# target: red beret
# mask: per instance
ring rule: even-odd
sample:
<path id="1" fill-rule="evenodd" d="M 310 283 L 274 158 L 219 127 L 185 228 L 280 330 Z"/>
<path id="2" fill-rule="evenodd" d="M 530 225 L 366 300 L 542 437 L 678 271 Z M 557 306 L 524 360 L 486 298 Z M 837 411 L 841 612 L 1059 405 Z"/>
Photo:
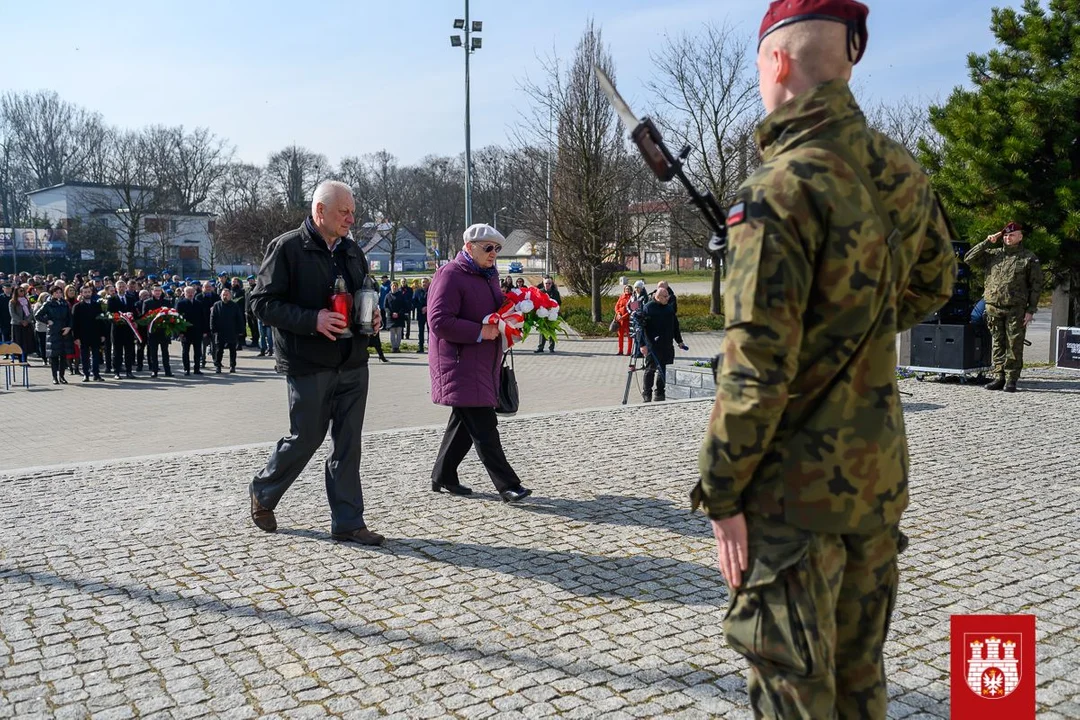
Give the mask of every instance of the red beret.
<path id="1" fill-rule="evenodd" d="M 1020 224 L 1016 222 L 1010 222 L 1003 228 L 1002 233 L 1007 234 L 1014 232 L 1019 232 L 1023 230 Z"/>
<path id="2" fill-rule="evenodd" d="M 797 22 L 809 20 L 824 20 L 844 23 L 848 29 L 848 56 L 855 64 L 861 59 L 866 47 L 868 36 L 866 20 L 870 10 L 867 6 L 855 0 L 775 0 L 770 5 L 763 19 L 759 33 L 759 48 L 763 39 L 772 32 L 778 29 Z M 852 48 L 856 48 L 856 55 L 852 59 Z M 857 37 L 858 42 L 856 47 L 855 42 Z"/>

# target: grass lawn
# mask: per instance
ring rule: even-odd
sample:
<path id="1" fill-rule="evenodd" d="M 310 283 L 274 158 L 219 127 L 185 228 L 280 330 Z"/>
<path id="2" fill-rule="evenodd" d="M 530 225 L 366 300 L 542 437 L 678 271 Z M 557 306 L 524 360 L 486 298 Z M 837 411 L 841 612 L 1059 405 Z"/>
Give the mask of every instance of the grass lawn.
<path id="1" fill-rule="evenodd" d="M 593 337 L 615 335 L 607 329 L 614 316 L 615 295 L 601 297 L 603 323 L 592 323 L 590 310 L 591 304 L 590 298 L 578 296 L 563 296 L 560 315 L 566 322 L 584 337 Z M 681 330 L 685 333 L 723 330 L 724 324 L 722 315 L 709 315 L 710 298 L 706 295 L 678 295 L 678 312 Z"/>

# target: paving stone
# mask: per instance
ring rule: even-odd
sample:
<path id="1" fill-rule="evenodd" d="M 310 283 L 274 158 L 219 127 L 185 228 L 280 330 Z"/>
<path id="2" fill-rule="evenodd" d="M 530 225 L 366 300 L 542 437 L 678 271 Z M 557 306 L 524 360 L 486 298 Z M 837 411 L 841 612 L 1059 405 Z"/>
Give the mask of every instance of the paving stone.
<path id="1" fill-rule="evenodd" d="M 462 480 L 478 491 L 467 499 L 422 492 L 442 430 L 421 428 L 367 435 L 362 469 L 369 524 L 391 539 L 376 549 L 326 542 L 327 513 L 320 461 L 313 460 L 278 508 L 279 533 L 254 531 L 247 516 L 246 482 L 266 458 L 266 448 L 246 448 L 0 474 L 0 528 L 0 716 L 51 717 L 440 717 L 749 717 L 744 661 L 727 647 L 717 626 L 729 602 L 715 567 L 714 547 L 704 520 L 687 512 L 686 493 L 695 481 L 697 448 L 710 404 L 689 402 L 502 420 L 501 430 L 509 455 L 535 495 L 517 506 L 501 504 L 475 457 L 462 464 Z M 1004 397 L 972 386 L 903 382 L 911 456 L 911 503 L 902 525 L 913 542 L 901 559 L 902 585 L 886 654 L 891 718 L 946 717 L 948 710 L 949 614 L 1032 611 L 1039 617 L 1039 713 L 1047 717 L 1079 717 L 1080 592 L 1074 582 L 1080 497 L 1075 493 L 1076 408 L 1080 379 L 1055 371 L 1025 372 L 1024 393 Z M 611 443 L 612 430 L 649 427 L 632 442 Z"/>

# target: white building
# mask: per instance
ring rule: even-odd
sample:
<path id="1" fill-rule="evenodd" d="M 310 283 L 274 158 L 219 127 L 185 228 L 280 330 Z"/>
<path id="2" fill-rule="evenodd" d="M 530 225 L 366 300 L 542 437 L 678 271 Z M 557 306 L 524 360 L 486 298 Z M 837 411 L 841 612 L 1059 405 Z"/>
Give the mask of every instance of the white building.
<path id="1" fill-rule="evenodd" d="M 153 191 L 148 188 L 134 189 L 129 200 L 123 187 L 84 182 L 67 182 L 27 193 L 33 216 L 47 220 L 56 227 L 70 229 L 75 221 L 79 223 L 99 222 L 116 232 L 120 258 L 127 259 L 125 250 L 131 209 L 128 205 L 143 205 L 147 195 Z M 152 272 L 167 268 L 182 275 L 200 275 L 209 269 L 213 251 L 211 242 L 214 220 L 210 213 L 148 212 L 140 218 L 136 260 L 137 266 Z"/>

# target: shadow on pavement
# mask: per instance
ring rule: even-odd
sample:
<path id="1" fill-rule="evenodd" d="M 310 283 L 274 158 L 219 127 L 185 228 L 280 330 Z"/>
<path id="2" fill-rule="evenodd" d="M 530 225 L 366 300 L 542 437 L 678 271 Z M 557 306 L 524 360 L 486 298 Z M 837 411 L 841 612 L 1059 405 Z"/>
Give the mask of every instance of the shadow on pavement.
<path id="1" fill-rule="evenodd" d="M 908 413 L 929 412 L 944 409 L 946 406 L 934 403 L 903 403 L 902 406 L 903 411 Z"/>
<path id="2" fill-rule="evenodd" d="M 543 550 L 532 548 L 461 543 L 443 540 L 389 539 L 381 551 L 396 555 L 403 555 L 452 565 L 487 570 L 550 584 L 577 595 L 624 598 L 629 600 L 670 602 L 675 604 L 723 606 L 728 600 L 718 572 L 715 568 L 697 563 L 646 555 L 619 557 Z"/>
<path id="3" fill-rule="evenodd" d="M 612 495 L 600 495 L 590 500 L 543 498 L 534 498 L 516 505 L 520 510 L 536 514 L 556 516 L 590 523 L 660 529 L 690 537 L 712 537 L 701 515 L 690 515 L 689 500 L 681 504 L 662 499 Z"/>
<path id="4" fill-rule="evenodd" d="M 1080 394 L 1080 378 L 1074 381 L 1064 380 L 1037 380 L 1039 379 L 1027 380 L 1021 378 L 1018 385 L 1018 389 L 1022 392 L 1049 392 L 1071 394 Z"/>

